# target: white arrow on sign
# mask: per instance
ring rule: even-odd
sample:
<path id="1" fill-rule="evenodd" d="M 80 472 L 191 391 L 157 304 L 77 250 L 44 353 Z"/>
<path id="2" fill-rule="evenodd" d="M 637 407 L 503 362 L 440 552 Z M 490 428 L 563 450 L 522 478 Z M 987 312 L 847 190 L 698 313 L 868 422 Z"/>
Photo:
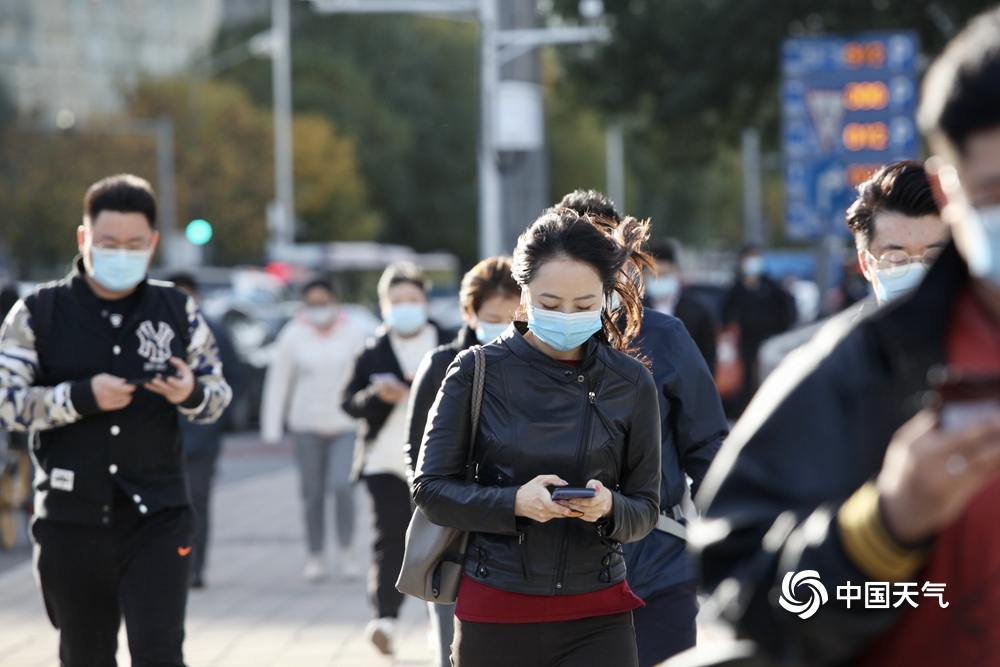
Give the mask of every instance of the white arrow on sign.
<path id="1" fill-rule="evenodd" d="M 843 94 L 841 89 L 819 89 L 806 91 L 806 104 L 811 118 L 816 129 L 821 151 L 832 151 L 838 141 L 845 112 L 842 99 Z"/>

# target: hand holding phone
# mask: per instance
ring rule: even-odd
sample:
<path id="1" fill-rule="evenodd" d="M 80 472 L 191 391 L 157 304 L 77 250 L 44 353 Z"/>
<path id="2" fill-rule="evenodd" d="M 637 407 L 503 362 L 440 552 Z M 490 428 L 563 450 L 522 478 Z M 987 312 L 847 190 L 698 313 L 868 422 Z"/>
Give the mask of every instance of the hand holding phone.
<path id="1" fill-rule="evenodd" d="M 943 431 L 952 432 L 974 424 L 983 422 L 1000 415 L 1000 377 L 992 375 L 976 375 L 960 372 L 954 369 L 948 369 L 941 373 L 934 382 L 939 404 L 938 415 L 939 426 Z"/>
<path id="2" fill-rule="evenodd" d="M 559 487 L 552 490 L 551 494 L 553 501 L 581 498 L 593 498 L 596 494 L 596 489 L 590 488 L 581 488 Z"/>
<path id="3" fill-rule="evenodd" d="M 124 380 L 127 384 L 135 386 L 141 386 L 149 382 L 155 381 L 158 377 L 165 380 L 180 377 L 175 374 L 159 374 L 157 375 L 151 375 L 128 379 Z"/>
<path id="4" fill-rule="evenodd" d="M 405 399 L 408 393 L 408 386 L 394 374 L 390 373 L 377 373 L 370 376 L 370 381 L 376 392 L 379 399 L 387 403 L 395 404 Z"/>

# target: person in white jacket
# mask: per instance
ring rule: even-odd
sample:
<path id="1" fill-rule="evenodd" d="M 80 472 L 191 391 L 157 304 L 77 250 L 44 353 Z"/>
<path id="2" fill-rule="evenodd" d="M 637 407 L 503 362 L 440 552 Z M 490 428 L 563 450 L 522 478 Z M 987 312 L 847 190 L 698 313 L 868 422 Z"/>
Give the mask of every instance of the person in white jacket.
<path id="1" fill-rule="evenodd" d="M 335 503 L 335 520 L 337 540 L 340 548 L 338 570 L 343 577 L 352 578 L 360 575 L 360 567 L 352 546 L 354 531 L 355 507 L 350 476 L 356 428 L 354 419 L 343 411 L 338 400 L 354 358 L 369 332 L 368 327 L 351 316 L 347 309 L 339 306 L 331 281 L 320 278 L 308 281 L 302 291 L 304 307 L 280 332 L 275 343 L 275 352 L 265 379 L 261 409 L 261 436 L 266 443 L 281 442 L 285 429 L 291 434 L 299 475 L 307 537 L 308 556 L 303 576 L 312 583 L 325 579 L 327 572 L 325 557 L 325 503 L 328 490 L 332 491 Z"/>

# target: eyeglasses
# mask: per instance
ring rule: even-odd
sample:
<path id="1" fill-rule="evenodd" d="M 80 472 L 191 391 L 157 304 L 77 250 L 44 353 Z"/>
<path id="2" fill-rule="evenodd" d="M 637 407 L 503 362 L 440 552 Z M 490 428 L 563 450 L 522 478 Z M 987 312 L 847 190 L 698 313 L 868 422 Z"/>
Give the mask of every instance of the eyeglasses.
<path id="1" fill-rule="evenodd" d="M 88 236 L 90 236 L 92 247 L 102 250 L 115 251 L 113 250 L 148 251 L 151 243 L 142 241 L 135 241 L 123 244 L 118 244 L 108 240 L 94 241 L 93 237 L 88 231 Z"/>
<path id="2" fill-rule="evenodd" d="M 912 256 L 902 250 L 891 250 L 884 253 L 880 258 L 876 258 L 869 250 L 865 251 L 870 262 L 879 270 L 886 271 L 893 275 L 903 275 L 907 273 L 911 264 L 919 262 L 929 268 L 938 258 L 941 254 L 943 249 L 939 247 L 932 247 L 927 249 L 920 255 Z"/>

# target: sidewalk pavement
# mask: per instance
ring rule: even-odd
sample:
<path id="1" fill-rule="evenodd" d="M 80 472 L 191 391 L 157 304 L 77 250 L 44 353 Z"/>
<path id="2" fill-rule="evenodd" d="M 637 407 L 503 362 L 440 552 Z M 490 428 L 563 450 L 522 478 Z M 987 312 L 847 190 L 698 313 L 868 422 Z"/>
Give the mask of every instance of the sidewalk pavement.
<path id="1" fill-rule="evenodd" d="M 336 580 L 331 556 L 331 579 L 318 585 L 304 582 L 305 544 L 296 474 L 288 451 L 265 453 L 251 438 L 228 442 L 225 458 L 253 458 L 253 476 L 217 485 L 213 502 L 213 532 L 205 577 L 207 588 L 190 591 L 186 624 L 185 661 L 191 667 L 380 667 L 385 666 L 434 667 L 432 650 L 428 646 L 428 618 L 425 602 L 409 598 L 404 605 L 397 629 L 395 657 L 382 656 L 363 635 L 370 615 L 364 580 Z M 49 667 L 57 665 L 57 635 L 45 614 L 29 561 L 0 573 L 0 665 L 7 667 Z M 357 487 L 358 513 L 355 543 L 361 561 L 367 563 L 370 552 L 369 508 L 366 494 Z M 119 639 L 118 666 L 130 667 L 124 624 Z"/>

